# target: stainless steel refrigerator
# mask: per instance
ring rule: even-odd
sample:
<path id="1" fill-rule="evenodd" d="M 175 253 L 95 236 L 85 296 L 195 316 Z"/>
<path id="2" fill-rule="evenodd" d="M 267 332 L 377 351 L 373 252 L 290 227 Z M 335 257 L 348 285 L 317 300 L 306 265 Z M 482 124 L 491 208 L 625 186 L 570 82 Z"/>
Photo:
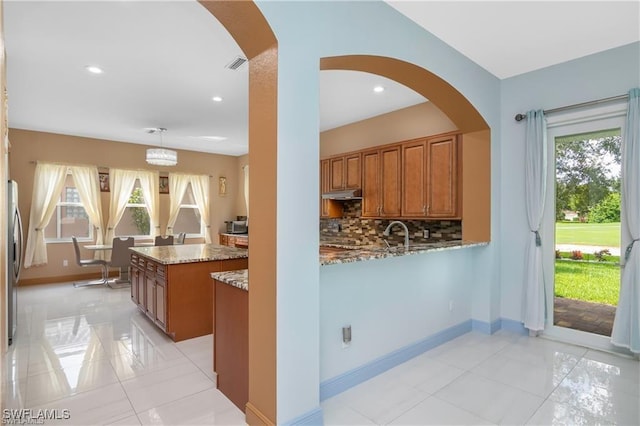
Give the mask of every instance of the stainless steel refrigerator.
<path id="1" fill-rule="evenodd" d="M 8 239 L 7 237 L 8 247 L 7 277 L 8 303 L 8 344 L 11 345 L 15 334 L 17 322 L 17 287 L 22 265 L 23 245 L 23 236 L 22 223 L 18 206 L 18 187 L 16 182 L 10 180 L 8 183 L 8 231 Z"/>

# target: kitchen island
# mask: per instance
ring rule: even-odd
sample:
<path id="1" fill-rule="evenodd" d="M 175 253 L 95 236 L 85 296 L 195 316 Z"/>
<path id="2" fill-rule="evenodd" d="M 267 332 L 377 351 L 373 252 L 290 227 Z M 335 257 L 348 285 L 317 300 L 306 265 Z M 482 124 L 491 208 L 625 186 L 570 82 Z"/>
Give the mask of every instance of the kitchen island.
<path id="1" fill-rule="evenodd" d="M 217 388 L 244 412 L 248 397 L 248 361 L 249 347 L 248 326 L 248 293 L 249 287 L 247 269 L 235 271 L 212 273 L 211 277 L 214 281 L 214 307 L 215 311 L 213 357 L 214 370 L 217 375 Z"/>
<path id="2" fill-rule="evenodd" d="M 131 248 L 131 299 L 148 318 L 175 342 L 213 333 L 214 304 L 210 273 L 248 268 L 248 253 L 245 249 L 209 244 L 187 244 L 178 245 Z"/>

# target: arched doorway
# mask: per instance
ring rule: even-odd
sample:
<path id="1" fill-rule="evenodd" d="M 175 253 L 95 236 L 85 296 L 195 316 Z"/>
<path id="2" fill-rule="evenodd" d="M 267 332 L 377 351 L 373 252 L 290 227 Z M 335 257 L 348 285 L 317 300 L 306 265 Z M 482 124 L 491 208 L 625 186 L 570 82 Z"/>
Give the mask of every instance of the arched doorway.
<path id="1" fill-rule="evenodd" d="M 201 4 L 227 29 L 249 60 L 249 162 L 251 173 L 249 196 L 252 211 L 261 213 L 251 217 L 251 243 L 249 251 L 249 268 L 252 281 L 260 282 L 260 286 L 253 286 L 249 294 L 249 309 L 251 313 L 249 320 L 249 401 L 246 407 L 246 421 L 250 424 L 276 424 L 276 245 L 277 97 L 278 51 L 275 35 L 259 9 L 253 1 L 208 1 L 200 0 Z"/>
<path id="2" fill-rule="evenodd" d="M 457 90 L 444 80 L 433 73 L 416 65 L 393 58 L 368 55 L 347 55 L 321 58 L 320 70 L 345 70 L 366 72 L 383 76 L 406 86 L 433 102 L 458 128 L 463 134 L 462 152 L 463 172 L 462 180 L 463 202 L 463 239 L 469 241 L 485 242 L 490 240 L 490 169 L 490 130 L 488 124 L 472 104 Z"/>

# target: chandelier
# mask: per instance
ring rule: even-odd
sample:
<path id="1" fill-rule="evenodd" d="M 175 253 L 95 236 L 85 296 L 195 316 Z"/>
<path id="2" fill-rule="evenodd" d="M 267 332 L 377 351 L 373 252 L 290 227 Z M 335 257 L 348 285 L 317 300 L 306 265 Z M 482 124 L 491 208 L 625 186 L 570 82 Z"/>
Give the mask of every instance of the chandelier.
<path id="1" fill-rule="evenodd" d="M 177 152 L 173 150 L 163 148 L 163 141 L 162 134 L 168 129 L 164 128 L 153 128 L 146 131 L 151 134 L 156 133 L 160 133 L 160 148 L 151 148 L 147 149 L 146 154 L 146 162 L 149 164 L 163 166 L 173 166 L 177 164 Z"/>

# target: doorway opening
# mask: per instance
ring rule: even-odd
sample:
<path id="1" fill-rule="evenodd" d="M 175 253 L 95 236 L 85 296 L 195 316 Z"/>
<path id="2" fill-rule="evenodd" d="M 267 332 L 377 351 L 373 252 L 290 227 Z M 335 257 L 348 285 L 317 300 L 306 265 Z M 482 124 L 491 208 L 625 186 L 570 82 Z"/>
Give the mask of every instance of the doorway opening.
<path id="1" fill-rule="evenodd" d="M 555 137 L 555 263 L 553 303 L 553 324 L 557 326 L 610 337 L 620 289 L 620 252 L 621 240 L 620 223 L 621 129 L 617 128 Z"/>

